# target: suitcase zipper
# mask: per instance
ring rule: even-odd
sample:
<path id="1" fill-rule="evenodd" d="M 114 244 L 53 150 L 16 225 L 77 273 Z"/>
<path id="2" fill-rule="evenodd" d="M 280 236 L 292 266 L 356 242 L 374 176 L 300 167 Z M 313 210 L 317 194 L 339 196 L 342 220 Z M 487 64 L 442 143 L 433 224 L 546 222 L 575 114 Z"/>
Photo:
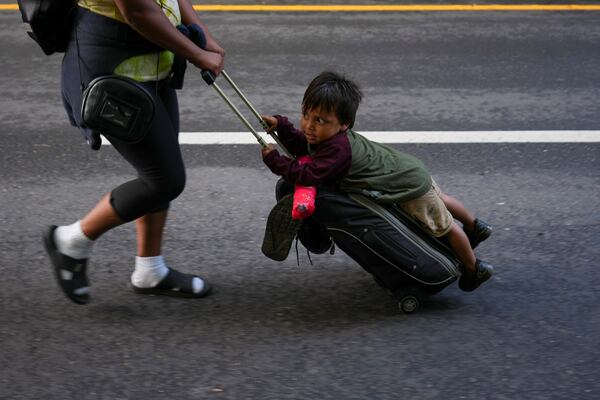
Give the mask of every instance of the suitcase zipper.
<path id="1" fill-rule="evenodd" d="M 435 259 L 448 270 L 449 273 L 457 277 L 461 275 L 458 265 L 450 260 L 445 256 L 434 248 L 423 239 L 402 224 L 397 221 L 393 214 L 380 205 L 363 196 L 351 194 L 349 196 L 355 201 L 382 217 L 393 226 L 421 248 L 429 255 Z"/>
<path id="2" fill-rule="evenodd" d="M 454 279 L 454 275 L 450 274 L 451 276 L 448 278 L 438 282 L 427 282 L 420 279 L 414 275 L 404 270 L 369 246 L 369 245 L 351 233 L 342 229 L 336 228 L 327 228 L 331 231 L 337 231 L 349 236 L 360 243 L 367 248 L 372 252 L 395 268 L 400 272 L 404 274 L 418 282 L 424 285 L 431 286 L 435 286 L 443 284 L 450 280 Z"/>

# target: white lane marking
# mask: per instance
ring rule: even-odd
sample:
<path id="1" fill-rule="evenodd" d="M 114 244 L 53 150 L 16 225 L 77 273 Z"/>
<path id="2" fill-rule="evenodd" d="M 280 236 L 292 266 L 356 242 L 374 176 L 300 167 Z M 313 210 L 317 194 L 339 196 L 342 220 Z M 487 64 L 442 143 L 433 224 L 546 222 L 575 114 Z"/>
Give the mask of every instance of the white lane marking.
<path id="1" fill-rule="evenodd" d="M 592 130 L 556 130 L 554 131 L 358 131 L 364 136 L 372 140 L 382 143 L 587 143 L 600 142 L 600 131 Z M 252 144 L 257 143 L 250 132 L 180 132 L 180 144 L 208 145 L 213 144 Z M 269 142 L 274 142 L 268 135 L 264 134 L 265 139 Z M 103 144 L 109 144 L 107 140 L 103 140 Z"/>

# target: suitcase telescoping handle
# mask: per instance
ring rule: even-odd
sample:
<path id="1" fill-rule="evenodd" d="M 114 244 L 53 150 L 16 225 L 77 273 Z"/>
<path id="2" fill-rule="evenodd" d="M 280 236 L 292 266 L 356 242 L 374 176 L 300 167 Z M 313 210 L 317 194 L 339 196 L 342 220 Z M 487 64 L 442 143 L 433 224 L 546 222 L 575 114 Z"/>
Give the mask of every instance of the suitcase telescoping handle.
<path id="1" fill-rule="evenodd" d="M 216 83 L 216 78 L 212 71 L 208 70 L 202 70 L 201 75 L 204 81 L 210 86 L 212 86 L 255 137 L 262 148 L 266 148 L 268 146 L 264 139 L 259 134 Z M 294 158 L 284 145 L 281 142 L 275 130 L 270 128 L 267 123 L 263 120 L 261 116 L 233 81 L 223 69 L 221 73 L 236 93 L 242 100 L 258 120 L 267 134 L 271 135 L 276 142 L 289 158 Z M 197 42 L 201 48 L 205 48 L 206 42 L 206 36 L 201 26 L 195 25 L 194 30 L 197 36 Z"/>
<path id="2" fill-rule="evenodd" d="M 202 70 L 201 75 L 204 81 L 210 86 L 212 86 L 250 131 L 258 141 L 262 148 L 266 148 L 268 146 L 265 141 L 243 115 L 216 83 L 216 77 L 212 71 L 208 70 Z M 223 69 L 221 73 L 233 89 L 259 121 L 266 133 L 272 136 L 276 142 L 289 158 L 294 158 L 291 154 L 281 142 L 278 137 L 276 131 L 271 129 L 233 81 Z M 196 37 L 194 42 L 204 49 L 206 45 L 206 36 L 202 28 L 194 23 L 193 28 Z"/>
<path id="3" fill-rule="evenodd" d="M 205 82 L 210 86 L 212 86 L 239 118 L 246 126 L 256 138 L 262 148 L 266 148 L 267 144 L 265 141 L 223 91 L 217 84 L 215 75 L 209 70 L 202 70 L 201 75 Z M 224 69 L 221 74 L 244 103 L 261 124 L 266 133 L 272 136 L 278 145 L 286 154 L 289 158 L 294 158 L 280 140 L 275 130 L 270 129 L 269 125 L 265 122 L 258 111 L 254 107 L 229 76 Z"/>

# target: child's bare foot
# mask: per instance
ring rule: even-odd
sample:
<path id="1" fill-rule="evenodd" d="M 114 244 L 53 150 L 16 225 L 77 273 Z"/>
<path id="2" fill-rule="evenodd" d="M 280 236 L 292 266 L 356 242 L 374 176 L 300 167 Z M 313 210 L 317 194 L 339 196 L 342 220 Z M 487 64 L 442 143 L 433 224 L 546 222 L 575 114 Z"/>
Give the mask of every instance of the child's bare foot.
<path id="1" fill-rule="evenodd" d="M 483 241 L 490 237 L 493 231 L 492 226 L 483 221 L 479 219 L 475 219 L 474 224 L 474 229 L 471 231 L 465 231 L 469 240 L 472 249 L 474 249 Z"/>
<path id="2" fill-rule="evenodd" d="M 475 266 L 476 271 L 474 272 L 469 271 L 465 270 L 465 271 L 459 280 L 459 286 L 463 291 L 470 292 L 476 289 L 483 283 L 489 279 L 493 274 L 494 269 L 492 265 L 481 260 L 477 260 Z"/>

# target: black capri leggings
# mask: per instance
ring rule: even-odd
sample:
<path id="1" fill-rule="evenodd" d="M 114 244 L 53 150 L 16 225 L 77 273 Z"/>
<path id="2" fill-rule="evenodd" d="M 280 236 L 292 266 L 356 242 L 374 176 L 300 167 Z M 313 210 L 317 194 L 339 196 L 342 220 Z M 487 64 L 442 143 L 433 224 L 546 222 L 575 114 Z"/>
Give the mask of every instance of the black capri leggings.
<path id="1" fill-rule="evenodd" d="M 184 189 L 186 180 L 185 169 L 178 141 L 179 123 L 179 115 L 177 98 L 175 90 L 168 87 L 168 81 L 161 81 L 157 89 L 155 82 L 143 84 L 153 96 L 157 90 L 159 96 L 155 97 L 156 111 L 151 127 L 142 141 L 134 144 L 126 144 L 115 141 L 110 141 L 116 150 L 135 168 L 139 177 L 125 183 L 112 190 L 110 198 L 111 205 L 122 220 L 130 221 L 146 214 L 168 209 L 170 201 L 176 198 Z"/>
<path id="2" fill-rule="evenodd" d="M 179 114 L 177 98 L 175 90 L 169 87 L 168 79 L 142 83 L 155 99 L 155 116 L 147 135 L 139 143 L 131 144 L 111 141 L 116 150 L 136 169 L 138 177 L 119 186 L 112 191 L 110 197 L 111 205 L 120 218 L 127 222 L 138 218 L 146 214 L 165 210 L 169 207 L 169 203 L 184 190 L 186 176 L 178 141 L 179 123 Z M 62 65 L 61 83 L 63 102 L 68 116 L 72 124 L 81 128 L 83 135 L 87 137 L 90 133 L 81 120 L 82 89 L 95 77 L 112 74 L 117 65 L 129 57 L 161 51 L 127 25 L 78 7 L 76 11 L 75 26 Z"/>

